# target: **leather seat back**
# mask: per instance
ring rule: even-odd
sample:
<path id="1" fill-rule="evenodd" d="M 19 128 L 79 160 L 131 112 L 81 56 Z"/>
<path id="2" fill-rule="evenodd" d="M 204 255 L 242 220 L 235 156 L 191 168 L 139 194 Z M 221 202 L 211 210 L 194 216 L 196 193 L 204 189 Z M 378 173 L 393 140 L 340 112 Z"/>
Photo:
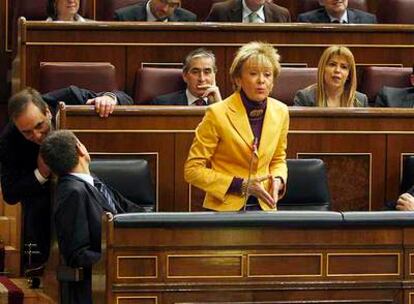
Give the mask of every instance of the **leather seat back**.
<path id="1" fill-rule="evenodd" d="M 42 62 L 40 65 L 40 85 L 39 89 L 41 93 L 44 93 L 72 85 L 91 90 L 96 92 L 109 91 L 117 89 L 116 75 L 115 68 L 111 63 L 105 62 Z"/>
<path id="2" fill-rule="evenodd" d="M 96 158 L 91 161 L 90 167 L 91 171 L 103 181 L 110 186 L 118 191 L 124 196 L 130 200 L 149 210 L 156 210 L 156 201 L 155 192 L 151 176 L 150 168 L 147 160 L 143 159 L 98 159 Z"/>
<path id="3" fill-rule="evenodd" d="M 287 191 L 285 195 L 278 203 L 278 210 L 314 210 L 325 211 L 330 210 L 330 195 L 326 172 L 326 167 L 323 161 L 319 159 L 287 159 L 288 172 Z"/>

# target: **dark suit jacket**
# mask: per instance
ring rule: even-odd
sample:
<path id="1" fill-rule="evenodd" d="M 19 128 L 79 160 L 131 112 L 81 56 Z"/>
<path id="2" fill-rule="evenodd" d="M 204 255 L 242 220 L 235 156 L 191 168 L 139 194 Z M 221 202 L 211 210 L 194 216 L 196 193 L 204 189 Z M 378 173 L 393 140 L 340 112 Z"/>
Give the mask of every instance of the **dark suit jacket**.
<path id="1" fill-rule="evenodd" d="M 243 9 L 242 0 L 228 0 L 230 1 L 214 3 L 206 20 L 206 21 L 217 22 L 242 22 L 242 15 Z M 266 2 L 264 5 L 264 10 L 265 20 L 267 23 L 276 22 L 290 22 L 291 18 L 288 9 L 277 5 L 273 3 Z"/>
<path id="2" fill-rule="evenodd" d="M 105 202 L 105 199 L 96 188 L 78 177 L 71 175 L 65 175 L 60 178 L 56 189 L 54 215 L 54 222 L 56 229 L 56 234 L 60 251 L 68 267 L 84 267 L 84 280 L 79 282 L 71 282 L 69 285 L 69 295 L 71 299 L 70 303 L 92 303 L 91 275 L 92 271 L 92 265 L 96 263 L 100 258 L 101 254 L 101 218 L 105 211 L 115 213 Z M 117 213 L 132 212 L 136 212 L 143 211 L 143 209 L 130 201 L 117 192 L 111 189 L 117 202 Z"/>
<path id="3" fill-rule="evenodd" d="M 183 91 L 179 91 L 155 97 L 151 104 L 156 105 L 188 105 L 188 101 L 185 90 L 181 90 Z"/>
<path id="4" fill-rule="evenodd" d="M 397 107 L 414 108 L 414 87 L 401 88 L 397 88 L 384 86 L 380 91 L 376 97 L 375 106 L 380 107 Z"/>
<path id="5" fill-rule="evenodd" d="M 39 151 L 39 146 L 25 139 L 12 122 L 9 122 L 4 129 L 0 139 L 1 184 L 4 200 L 11 205 L 21 201 L 23 206 L 24 222 L 24 236 L 25 242 L 37 243 L 40 247 L 36 249 L 42 252 L 42 256 L 37 257 L 39 262 L 44 262 L 47 258 L 50 239 L 48 233 L 50 225 L 50 194 L 49 183 L 41 185 L 34 175 L 34 171 L 37 167 L 37 159 Z M 50 92 L 42 96 L 44 100 L 48 103 L 52 112 L 56 111 L 58 101 L 64 101 L 68 104 L 73 105 L 79 105 L 84 104 L 88 99 L 97 97 L 103 94 L 79 88 L 75 86 L 71 86 L 66 88 Z M 132 100 L 125 92 L 114 91 L 119 104 L 133 104 Z"/>
<path id="6" fill-rule="evenodd" d="M 348 22 L 352 24 L 374 24 L 378 22 L 375 15 L 356 9 L 349 8 L 347 9 L 348 15 Z M 330 23 L 330 19 L 324 7 L 318 9 L 303 13 L 298 15 L 298 22 L 321 23 Z"/>
<path id="7" fill-rule="evenodd" d="M 147 21 L 146 6 L 148 1 L 141 3 L 121 8 L 115 11 L 114 20 L 119 21 Z M 168 21 L 175 22 L 195 22 L 197 18 L 195 14 L 185 9 L 181 8 L 177 8 L 174 12 L 168 19 Z"/>
<path id="8" fill-rule="evenodd" d="M 297 106 L 316 106 L 316 88 L 314 85 L 303 89 L 297 91 L 297 92 L 294 98 L 294 105 Z M 368 99 L 366 95 L 362 93 L 358 92 L 356 92 L 356 99 L 358 100 L 359 104 L 354 106 L 361 107 L 367 107 L 368 105 Z"/>

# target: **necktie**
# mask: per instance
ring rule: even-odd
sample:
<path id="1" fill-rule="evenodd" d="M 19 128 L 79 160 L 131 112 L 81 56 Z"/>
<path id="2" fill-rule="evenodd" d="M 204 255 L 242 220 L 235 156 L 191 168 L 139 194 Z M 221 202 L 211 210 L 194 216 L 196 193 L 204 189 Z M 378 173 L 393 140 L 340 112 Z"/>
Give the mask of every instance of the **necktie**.
<path id="1" fill-rule="evenodd" d="M 205 102 L 204 99 L 200 98 L 198 99 L 192 103 L 192 105 L 201 106 L 207 105 L 206 104 Z"/>
<path id="2" fill-rule="evenodd" d="M 249 23 L 259 23 L 259 17 L 257 13 L 256 12 L 252 12 L 248 15 Z"/>
<path id="3" fill-rule="evenodd" d="M 94 181 L 94 185 L 102 195 L 105 199 L 105 201 L 109 210 L 114 211 L 115 215 L 117 212 L 116 206 L 115 204 L 115 200 L 112 193 L 108 187 L 102 182 L 99 179 L 95 178 Z"/>

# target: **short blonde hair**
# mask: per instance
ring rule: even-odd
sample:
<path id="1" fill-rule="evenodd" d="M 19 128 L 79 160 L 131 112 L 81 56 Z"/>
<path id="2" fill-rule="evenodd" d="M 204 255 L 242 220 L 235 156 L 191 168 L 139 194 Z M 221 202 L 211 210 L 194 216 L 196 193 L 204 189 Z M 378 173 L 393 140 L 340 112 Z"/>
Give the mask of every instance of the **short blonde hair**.
<path id="1" fill-rule="evenodd" d="M 280 73 L 281 69 L 280 62 L 280 56 L 277 50 L 271 44 L 263 42 L 254 41 L 246 44 L 239 48 L 234 59 L 230 68 L 230 76 L 235 90 L 239 90 L 236 84 L 236 79 L 241 77 L 242 68 L 244 63 L 249 60 L 253 60 L 262 66 L 270 64 L 272 67 L 274 79 L 276 79 Z"/>
<path id="2" fill-rule="evenodd" d="M 351 51 L 347 47 L 334 45 L 327 48 L 323 53 L 319 61 L 318 68 L 317 98 L 316 105 L 320 107 L 327 107 L 327 100 L 325 92 L 325 85 L 324 78 L 325 68 L 328 64 L 329 60 L 335 55 L 339 56 L 344 57 L 349 65 L 349 72 L 348 79 L 346 80 L 343 94 L 341 98 L 341 107 L 351 107 L 360 105 L 360 101 L 357 100 L 356 95 L 357 80 L 356 75 L 356 67 L 354 57 Z"/>

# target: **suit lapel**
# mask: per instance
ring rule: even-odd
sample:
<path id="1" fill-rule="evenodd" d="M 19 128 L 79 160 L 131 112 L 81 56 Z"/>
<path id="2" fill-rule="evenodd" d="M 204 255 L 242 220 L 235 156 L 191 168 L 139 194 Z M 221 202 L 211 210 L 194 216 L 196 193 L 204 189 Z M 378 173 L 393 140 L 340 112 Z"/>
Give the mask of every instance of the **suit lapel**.
<path id="1" fill-rule="evenodd" d="M 242 0 L 234 0 L 234 6 L 229 12 L 229 21 L 232 22 L 242 22 L 243 17 L 242 12 Z"/>
<path id="2" fill-rule="evenodd" d="M 348 9 L 347 11 L 348 17 L 348 23 L 359 23 L 359 19 L 358 15 L 355 14 L 352 10 Z"/>
<path id="3" fill-rule="evenodd" d="M 62 178 L 62 179 L 73 180 L 80 182 L 84 185 L 88 192 L 104 210 L 111 212 L 114 212 L 114 210 L 110 210 L 109 206 L 105 203 L 105 199 L 99 191 L 93 186 L 87 182 L 81 179 L 76 176 L 70 174 L 63 177 Z"/>
<path id="4" fill-rule="evenodd" d="M 265 18 L 265 22 L 272 22 L 277 19 L 273 17 L 273 11 L 270 9 L 268 4 L 266 2 L 264 5 L 264 12 Z"/>
<path id="5" fill-rule="evenodd" d="M 266 150 L 274 144 L 275 135 L 275 131 L 279 125 L 279 120 L 277 115 L 277 111 L 274 104 L 268 100 L 267 102 L 266 111 L 264 119 L 263 124 L 260 140 L 259 151 L 258 149 L 259 160 L 264 159 L 264 155 L 266 154 Z"/>
<path id="6" fill-rule="evenodd" d="M 246 111 L 243 104 L 239 93 L 234 93 L 231 100 L 229 103 L 229 111 L 227 111 L 227 115 L 231 124 L 234 129 L 248 146 L 250 149 L 254 140 L 254 136 L 249 123 Z"/>
<path id="7" fill-rule="evenodd" d="M 179 104 L 180 105 L 188 105 L 188 100 L 186 95 L 186 91 L 184 90 L 179 93 L 179 99 L 178 97 L 177 101 Z"/>

